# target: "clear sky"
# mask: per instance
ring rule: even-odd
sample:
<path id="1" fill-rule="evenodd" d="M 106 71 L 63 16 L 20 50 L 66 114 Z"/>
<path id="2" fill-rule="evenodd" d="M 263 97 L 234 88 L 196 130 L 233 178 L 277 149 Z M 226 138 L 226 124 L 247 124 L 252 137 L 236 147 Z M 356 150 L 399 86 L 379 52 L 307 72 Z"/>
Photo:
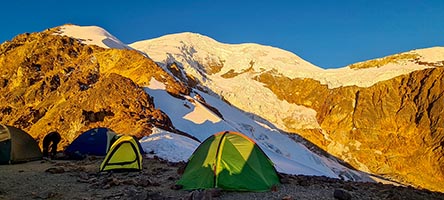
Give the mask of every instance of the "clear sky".
<path id="1" fill-rule="evenodd" d="M 225 43 L 244 43 L 249 42 L 272 46 L 287 50 L 320 67 L 327 68 L 338 68 L 357 62 L 415 49 L 437 46 L 444 46 L 444 0 L 308 0 L 304 1 L 292 0 L 254 0 L 250 1 L 234 0 L 197 0 L 193 1 L 181 0 L 148 0 L 142 1 L 120 0 L 97 1 L 91 0 L 62 1 L 48 0 L 34 1 L 10 0 L 1 2 L 0 23 L 1 30 L 0 43 L 12 39 L 15 35 L 27 32 L 37 32 L 53 27 L 69 23 L 80 25 L 94 25 L 102 27 L 127 44 L 137 41 L 153 38 L 172 33 L 185 32 L 193 32 L 203 34 Z"/>

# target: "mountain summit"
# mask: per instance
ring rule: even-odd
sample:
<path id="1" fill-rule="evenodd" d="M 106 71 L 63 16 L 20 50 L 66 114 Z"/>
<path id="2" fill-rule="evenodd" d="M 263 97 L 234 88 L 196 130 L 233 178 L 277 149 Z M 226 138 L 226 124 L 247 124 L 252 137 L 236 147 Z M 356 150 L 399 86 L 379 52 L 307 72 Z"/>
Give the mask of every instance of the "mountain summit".
<path id="1" fill-rule="evenodd" d="M 129 45 L 133 48 L 149 54 L 151 58 L 157 62 L 167 64 L 176 63 L 180 64 L 188 69 L 194 69 L 197 73 L 214 74 L 223 74 L 231 72 L 238 73 L 246 70 L 261 71 L 267 71 L 273 69 L 280 73 L 284 73 L 296 76 L 308 76 L 321 71 L 321 68 L 315 66 L 290 52 L 272 47 L 249 43 L 245 44 L 224 44 L 217 41 L 206 36 L 194 33 L 178 33 L 154 39 L 137 42 Z M 210 69 L 200 67 L 211 67 Z"/>

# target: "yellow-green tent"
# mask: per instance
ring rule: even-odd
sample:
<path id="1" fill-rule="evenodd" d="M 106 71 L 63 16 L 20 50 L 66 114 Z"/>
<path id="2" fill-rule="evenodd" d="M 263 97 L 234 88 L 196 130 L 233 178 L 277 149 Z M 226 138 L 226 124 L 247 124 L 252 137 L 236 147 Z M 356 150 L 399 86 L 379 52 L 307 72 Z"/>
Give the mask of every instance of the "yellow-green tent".
<path id="1" fill-rule="evenodd" d="M 142 170 L 142 157 L 141 153 L 140 146 L 137 140 L 132 137 L 133 136 L 124 135 L 114 142 L 107 154 L 105 158 L 100 167 L 100 171 L 115 170 L 124 170 L 122 171 L 131 170 Z"/>
<path id="2" fill-rule="evenodd" d="M 225 190 L 242 191 L 268 191 L 275 185 L 280 183 L 277 173 L 272 162 L 254 141 L 240 133 L 227 131 L 215 134 L 206 139 L 196 150 L 191 157 L 186 167 L 183 175 L 177 184 L 182 186 L 183 189 L 188 190 L 212 188 L 220 188 Z"/>

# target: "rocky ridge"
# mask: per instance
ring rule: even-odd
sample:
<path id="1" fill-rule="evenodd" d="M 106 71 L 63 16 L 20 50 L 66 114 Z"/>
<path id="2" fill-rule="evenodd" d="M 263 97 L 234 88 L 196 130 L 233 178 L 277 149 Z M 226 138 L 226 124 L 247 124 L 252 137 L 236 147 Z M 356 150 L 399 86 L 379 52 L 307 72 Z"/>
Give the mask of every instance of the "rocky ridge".
<path id="1" fill-rule="evenodd" d="M 128 50 L 106 49 L 91 45 L 85 45 L 75 39 L 65 36 L 55 35 L 59 28 L 54 28 L 40 33 L 24 34 L 17 36 L 11 41 L 3 43 L 0 47 L 0 91 L 2 95 L 0 99 L 0 123 L 16 126 L 25 130 L 38 139 L 42 139 L 44 135 L 51 131 L 59 131 L 63 137 L 61 148 L 73 140 L 76 136 L 90 128 L 102 126 L 110 128 L 119 133 L 134 135 L 140 137 L 149 135 L 153 126 L 157 126 L 167 130 L 176 131 L 167 115 L 160 110 L 156 109 L 151 97 L 140 87 L 149 84 L 152 79 L 165 83 L 167 91 L 173 95 L 187 94 L 189 89 L 173 79 L 152 61 L 136 51 Z"/>

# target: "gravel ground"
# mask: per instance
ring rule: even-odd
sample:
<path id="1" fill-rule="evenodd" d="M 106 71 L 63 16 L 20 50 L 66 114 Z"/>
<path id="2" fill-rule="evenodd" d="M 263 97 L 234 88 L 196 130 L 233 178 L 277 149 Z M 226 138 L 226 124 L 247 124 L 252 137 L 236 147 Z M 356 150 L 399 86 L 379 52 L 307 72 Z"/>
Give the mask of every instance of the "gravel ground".
<path id="1" fill-rule="evenodd" d="M 256 199 L 283 199 L 287 200 L 296 199 L 417 199 L 444 199 L 444 194 L 410 187 L 404 187 L 374 183 L 365 183 L 349 182 L 331 178 L 288 175 L 281 175 L 282 184 L 268 192 L 227 192 L 214 189 L 198 191 L 186 191 L 174 189 L 175 182 L 180 178 L 178 171 L 183 168 L 184 163 L 170 163 L 158 159 L 144 158 L 142 171 L 117 173 L 104 172 L 100 173 L 97 171 L 103 158 L 90 157 L 83 161 L 49 160 L 37 161 L 13 165 L 0 165 L 0 199 L 80 199 L 84 200 L 95 199 L 241 199 L 245 200 Z"/>

